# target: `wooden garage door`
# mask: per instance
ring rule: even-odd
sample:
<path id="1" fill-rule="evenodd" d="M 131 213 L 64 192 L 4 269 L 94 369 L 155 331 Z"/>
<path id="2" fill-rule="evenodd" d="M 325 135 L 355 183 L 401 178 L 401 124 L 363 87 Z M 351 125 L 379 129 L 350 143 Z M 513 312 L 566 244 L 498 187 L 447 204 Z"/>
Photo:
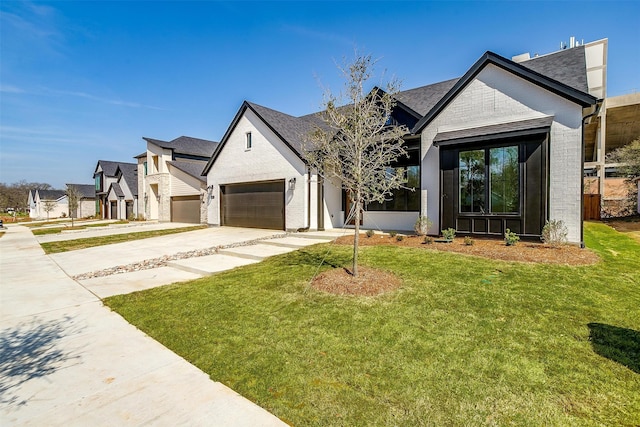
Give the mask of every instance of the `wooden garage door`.
<path id="1" fill-rule="evenodd" d="M 261 182 L 227 185 L 221 186 L 221 225 L 230 226 L 272 229 L 284 230 L 285 226 L 284 203 L 285 197 L 284 193 L 285 187 L 284 179 L 279 181 Z"/>
<path id="2" fill-rule="evenodd" d="M 200 197 L 196 195 L 197 196 L 176 196 L 171 198 L 171 222 L 196 223 L 200 223 L 200 203 L 201 205 Z"/>

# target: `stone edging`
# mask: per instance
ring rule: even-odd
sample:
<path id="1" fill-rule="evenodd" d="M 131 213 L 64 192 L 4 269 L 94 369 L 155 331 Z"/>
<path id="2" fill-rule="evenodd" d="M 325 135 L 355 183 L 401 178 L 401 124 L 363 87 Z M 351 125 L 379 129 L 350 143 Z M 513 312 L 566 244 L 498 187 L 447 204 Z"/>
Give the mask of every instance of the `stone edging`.
<path id="1" fill-rule="evenodd" d="M 192 258 L 216 254 L 222 249 L 226 249 L 245 246 L 249 246 L 257 244 L 261 241 L 266 240 L 286 237 L 291 233 L 281 233 L 262 238 L 234 243 L 225 245 L 221 245 L 203 249 L 188 251 L 146 260 L 139 262 L 125 265 L 121 265 L 105 269 L 73 276 L 72 279 L 77 281 L 82 280 L 113 275 L 150 269 L 166 266 L 169 261 Z"/>

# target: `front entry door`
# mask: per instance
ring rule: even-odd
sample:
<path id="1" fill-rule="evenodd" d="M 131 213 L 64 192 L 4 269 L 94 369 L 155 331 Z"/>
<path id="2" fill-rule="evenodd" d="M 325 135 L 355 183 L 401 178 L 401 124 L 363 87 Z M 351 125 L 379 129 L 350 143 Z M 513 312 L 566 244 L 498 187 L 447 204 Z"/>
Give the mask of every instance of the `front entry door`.
<path id="1" fill-rule="evenodd" d="M 348 190 L 346 193 L 345 212 L 344 210 L 345 220 L 346 221 L 351 211 L 352 206 L 352 202 Z M 355 213 L 347 223 L 347 225 L 355 225 Z M 363 211 L 361 211 L 360 214 L 360 224 L 362 227 L 363 223 Z"/>

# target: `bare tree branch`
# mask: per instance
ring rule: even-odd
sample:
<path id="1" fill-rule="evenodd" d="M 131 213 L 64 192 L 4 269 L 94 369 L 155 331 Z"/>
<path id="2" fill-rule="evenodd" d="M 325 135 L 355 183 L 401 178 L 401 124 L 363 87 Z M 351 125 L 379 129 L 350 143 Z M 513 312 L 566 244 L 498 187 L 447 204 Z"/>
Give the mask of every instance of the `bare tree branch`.
<path id="1" fill-rule="evenodd" d="M 394 97 L 400 88 L 397 80 L 393 80 L 384 85 L 384 89 L 376 87 L 371 92 L 365 92 L 365 84 L 373 77 L 373 68 L 375 64 L 370 55 L 360 56 L 356 54 L 355 60 L 339 68 L 345 79 L 344 96 L 337 96 L 327 90 L 323 96 L 325 109 L 322 113 L 324 126 L 318 127 L 308 135 L 305 146 L 306 159 L 322 178 L 346 190 L 355 210 L 355 232 L 352 275 L 357 276 L 357 262 L 360 218 L 364 206 L 374 201 L 382 202 L 407 181 L 403 170 L 394 169 L 389 166 L 401 156 L 406 156 L 402 138 L 407 132 L 406 127 L 395 125 L 392 119 L 392 112 L 395 105 Z"/>

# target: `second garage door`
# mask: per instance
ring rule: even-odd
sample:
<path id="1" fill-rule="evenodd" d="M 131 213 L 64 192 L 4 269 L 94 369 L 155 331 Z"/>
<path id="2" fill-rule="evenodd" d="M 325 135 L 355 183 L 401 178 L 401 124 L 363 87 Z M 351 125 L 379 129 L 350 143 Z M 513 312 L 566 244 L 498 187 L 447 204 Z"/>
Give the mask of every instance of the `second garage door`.
<path id="1" fill-rule="evenodd" d="M 226 185 L 221 186 L 221 225 L 228 226 L 273 229 L 284 230 L 285 226 L 284 204 L 285 198 L 285 183 L 283 179 L 279 181 L 261 182 Z"/>
<path id="2" fill-rule="evenodd" d="M 200 196 L 195 196 L 176 196 L 171 198 L 171 222 L 193 223 L 200 224 Z"/>

